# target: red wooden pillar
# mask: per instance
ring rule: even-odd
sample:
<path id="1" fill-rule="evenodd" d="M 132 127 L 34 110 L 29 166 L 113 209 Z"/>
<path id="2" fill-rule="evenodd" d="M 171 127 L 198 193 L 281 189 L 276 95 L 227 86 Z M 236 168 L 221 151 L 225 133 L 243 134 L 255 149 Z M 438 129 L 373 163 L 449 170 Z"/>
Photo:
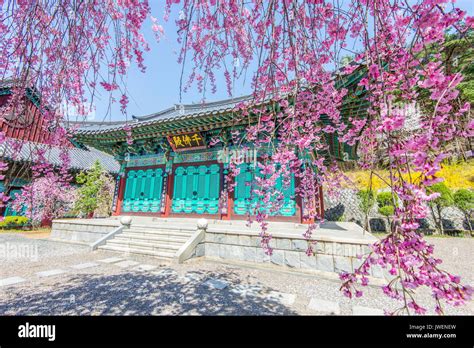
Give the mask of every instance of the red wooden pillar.
<path id="1" fill-rule="evenodd" d="M 174 180 L 173 170 L 171 170 L 167 177 L 166 188 L 166 192 L 165 203 L 164 201 L 165 208 L 163 213 L 162 216 L 165 217 L 169 216 L 171 211 L 172 197 L 173 190 Z"/>
<path id="2" fill-rule="evenodd" d="M 301 199 L 302 205 L 302 206 L 300 210 L 301 212 L 301 223 L 304 224 L 310 224 L 314 223 L 314 218 L 309 218 L 304 216 L 308 209 L 307 210 L 307 206 L 311 206 L 311 204 L 314 208 L 316 205 L 316 201 L 313 197 L 313 202 L 310 202 L 306 203 L 302 200 Z"/>
<path id="3" fill-rule="evenodd" d="M 227 214 L 226 214 L 222 216 L 222 220 L 232 220 L 233 204 L 234 206 L 233 198 L 234 200 L 233 194 L 232 194 L 229 192 L 227 192 Z"/>
<path id="4" fill-rule="evenodd" d="M 301 223 L 306 224 L 310 224 L 315 222 L 315 218 L 304 218 L 304 215 L 307 211 L 309 206 L 310 209 L 314 209 L 315 211 L 316 216 L 321 219 L 324 217 L 324 208 L 323 193 L 322 186 L 318 185 L 316 196 L 312 198 L 313 202 L 307 202 L 305 208 L 305 202 L 301 201 L 302 206 L 301 213 Z"/>
<path id="5" fill-rule="evenodd" d="M 319 185 L 319 207 L 318 205 L 319 210 L 319 214 L 318 214 L 321 219 L 324 217 L 324 203 L 323 194 L 322 185 Z"/>
<path id="6" fill-rule="evenodd" d="M 120 179 L 118 196 L 117 197 L 117 201 L 116 205 L 115 210 L 112 215 L 115 216 L 117 216 L 121 214 L 122 210 L 122 206 L 124 194 L 126 178 L 125 176 L 121 176 Z"/>
<path id="7" fill-rule="evenodd" d="M 228 173 L 228 169 L 223 164 L 222 169 L 223 169 L 222 173 L 223 190 L 220 192 L 225 195 L 224 199 L 225 199 L 224 203 L 226 210 L 225 208 L 225 213 L 221 213 L 220 217 L 222 221 L 223 220 L 231 220 L 232 218 L 233 200 L 233 196 L 229 191 Z"/>

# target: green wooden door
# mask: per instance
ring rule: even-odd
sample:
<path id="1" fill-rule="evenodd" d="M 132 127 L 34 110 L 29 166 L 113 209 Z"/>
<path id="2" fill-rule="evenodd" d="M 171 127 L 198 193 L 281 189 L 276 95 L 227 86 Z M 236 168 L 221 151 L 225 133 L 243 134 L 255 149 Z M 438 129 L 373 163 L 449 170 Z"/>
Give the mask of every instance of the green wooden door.
<path id="1" fill-rule="evenodd" d="M 139 171 L 131 170 L 127 174 L 122 211 L 125 212 L 158 212 L 161 207 L 161 198 L 163 186 L 163 169 L 157 168 L 158 169 L 137 170 Z"/>
<path id="2" fill-rule="evenodd" d="M 245 215 L 251 210 L 252 202 L 256 200 L 251 199 L 251 192 L 254 188 L 252 185 L 253 174 L 251 168 L 248 164 L 244 163 L 239 166 L 240 170 L 239 174 L 235 178 L 236 185 L 234 188 L 234 213 L 238 215 Z"/>
<path id="3" fill-rule="evenodd" d="M 219 209 L 220 177 L 220 167 L 217 163 L 212 165 L 190 166 L 180 166 L 175 168 L 174 175 L 174 185 L 172 205 L 171 209 L 173 213 L 217 214 Z"/>
<path id="4" fill-rule="evenodd" d="M 237 215 L 245 215 L 249 213 L 254 215 L 257 203 L 261 198 L 251 191 L 258 189 L 254 180 L 255 176 L 261 176 L 259 169 L 255 170 L 252 166 L 246 163 L 244 163 L 239 166 L 240 172 L 235 178 L 236 185 L 234 189 L 234 213 Z M 276 182 L 275 192 L 282 192 L 283 194 L 281 205 L 276 203 L 278 197 L 277 193 L 271 200 L 270 205 L 274 204 L 278 209 L 270 209 L 271 207 L 265 209 L 270 216 L 294 216 L 296 213 L 295 184 L 294 175 L 291 174 L 289 185 L 284 185 L 283 178 L 278 178 Z"/>

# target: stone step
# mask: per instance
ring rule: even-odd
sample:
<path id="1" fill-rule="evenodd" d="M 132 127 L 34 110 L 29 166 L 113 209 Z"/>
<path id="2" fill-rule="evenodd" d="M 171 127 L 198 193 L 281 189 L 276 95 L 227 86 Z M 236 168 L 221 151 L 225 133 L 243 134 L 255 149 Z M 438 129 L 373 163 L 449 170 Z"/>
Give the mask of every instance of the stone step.
<path id="1" fill-rule="evenodd" d="M 175 232 L 194 233 L 196 230 L 196 226 L 182 225 L 166 224 L 168 223 L 158 224 L 150 224 L 146 225 L 138 224 L 132 224 L 130 227 L 131 230 L 144 231 L 160 231 Z"/>
<path id="2" fill-rule="evenodd" d="M 136 247 L 129 247 L 110 245 L 104 244 L 106 245 L 99 246 L 99 249 L 103 250 L 134 254 L 153 256 L 160 259 L 166 260 L 168 261 L 174 257 L 175 252 L 163 251 L 153 251 Z"/>
<path id="3" fill-rule="evenodd" d="M 189 236 L 193 234 L 197 230 L 181 230 L 167 229 L 166 227 L 158 228 L 143 228 L 131 227 L 122 231 L 125 232 L 145 233 L 164 234 L 174 234 L 178 236 Z"/>
<path id="4" fill-rule="evenodd" d="M 105 246 L 106 245 L 125 247 L 131 248 L 136 247 L 152 251 L 169 250 L 175 252 L 180 248 L 182 244 L 162 243 L 152 243 L 144 241 L 128 240 L 123 240 L 115 238 L 106 242 Z"/>
<path id="5" fill-rule="evenodd" d="M 116 235 L 115 239 L 121 239 L 146 241 L 157 242 L 171 242 L 176 243 L 183 244 L 191 237 L 189 236 L 174 235 L 168 234 L 169 235 L 153 234 L 131 233 L 127 232 L 124 232 Z"/>
<path id="6" fill-rule="evenodd" d="M 172 238 L 175 237 L 188 239 L 194 232 L 193 233 L 183 232 L 168 230 L 150 230 L 152 229 L 144 230 L 137 230 L 133 228 L 125 230 L 123 230 L 120 234 L 120 235 L 127 234 L 127 235 L 132 234 L 135 236 L 168 236 Z"/>
<path id="7" fill-rule="evenodd" d="M 190 233 L 178 233 L 152 232 L 130 231 L 125 231 L 121 233 L 116 236 L 122 236 L 122 235 L 134 238 L 149 239 L 147 238 L 154 239 L 154 238 L 159 239 L 170 240 L 183 241 L 183 243 L 189 239 L 193 235 Z"/>

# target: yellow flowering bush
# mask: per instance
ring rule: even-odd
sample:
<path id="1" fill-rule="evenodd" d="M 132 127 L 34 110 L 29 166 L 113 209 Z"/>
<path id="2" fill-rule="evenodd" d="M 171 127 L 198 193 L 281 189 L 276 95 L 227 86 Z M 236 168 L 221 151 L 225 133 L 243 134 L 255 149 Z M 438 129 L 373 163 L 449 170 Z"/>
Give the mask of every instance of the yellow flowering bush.
<path id="1" fill-rule="evenodd" d="M 474 189 L 474 160 L 469 160 L 471 161 L 451 164 L 443 164 L 437 176 L 444 178 L 445 185 L 454 190 L 463 188 L 468 189 Z M 348 171 L 345 173 L 350 182 L 345 184 L 345 188 L 352 188 L 360 190 L 369 188 L 370 179 L 370 171 L 356 170 L 354 171 Z M 372 189 L 375 191 L 389 187 L 385 182 L 389 182 L 389 172 L 386 170 L 378 170 L 376 175 L 372 175 Z M 419 177 L 419 173 L 413 172 L 411 175 L 412 180 L 416 181 Z M 408 179 L 409 175 L 405 174 L 405 179 Z"/>
<path id="2" fill-rule="evenodd" d="M 0 228 L 20 227 L 26 225 L 29 221 L 30 220 L 26 217 L 22 216 L 5 216 L 1 222 L 0 220 Z"/>

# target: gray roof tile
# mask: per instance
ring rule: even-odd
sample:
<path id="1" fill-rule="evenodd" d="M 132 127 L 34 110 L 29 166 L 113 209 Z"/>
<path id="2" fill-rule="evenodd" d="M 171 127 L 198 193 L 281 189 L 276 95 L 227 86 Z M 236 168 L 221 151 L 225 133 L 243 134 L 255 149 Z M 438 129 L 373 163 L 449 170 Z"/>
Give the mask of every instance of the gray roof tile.
<path id="1" fill-rule="evenodd" d="M 141 116 L 133 116 L 134 121 L 128 123 L 131 125 L 146 125 L 164 122 L 171 120 L 186 119 L 216 113 L 232 111 L 239 103 L 252 100 L 252 96 L 244 96 L 215 102 L 192 104 L 176 104 L 172 107 L 166 109 L 149 115 Z M 111 122 L 86 122 L 82 123 L 78 122 L 79 127 L 75 132 L 79 134 L 95 134 L 115 130 L 122 129 L 126 122 L 124 121 L 115 121 Z"/>
<path id="2" fill-rule="evenodd" d="M 15 161 L 20 161 L 35 162 L 35 150 L 39 148 L 46 150 L 45 157 L 50 163 L 56 166 L 61 165 L 60 155 L 62 151 L 60 147 L 37 143 L 29 141 L 22 141 L 21 147 L 16 154 L 15 151 L 11 145 L 10 141 L 16 141 L 18 140 L 9 139 L 0 145 L 0 156 Z M 99 160 L 104 169 L 112 173 L 117 173 L 120 169 L 120 165 L 112 156 L 91 147 L 87 147 L 86 149 L 74 148 L 69 148 L 68 150 L 70 157 L 72 169 L 81 170 L 86 170 L 92 167 L 96 160 Z"/>

